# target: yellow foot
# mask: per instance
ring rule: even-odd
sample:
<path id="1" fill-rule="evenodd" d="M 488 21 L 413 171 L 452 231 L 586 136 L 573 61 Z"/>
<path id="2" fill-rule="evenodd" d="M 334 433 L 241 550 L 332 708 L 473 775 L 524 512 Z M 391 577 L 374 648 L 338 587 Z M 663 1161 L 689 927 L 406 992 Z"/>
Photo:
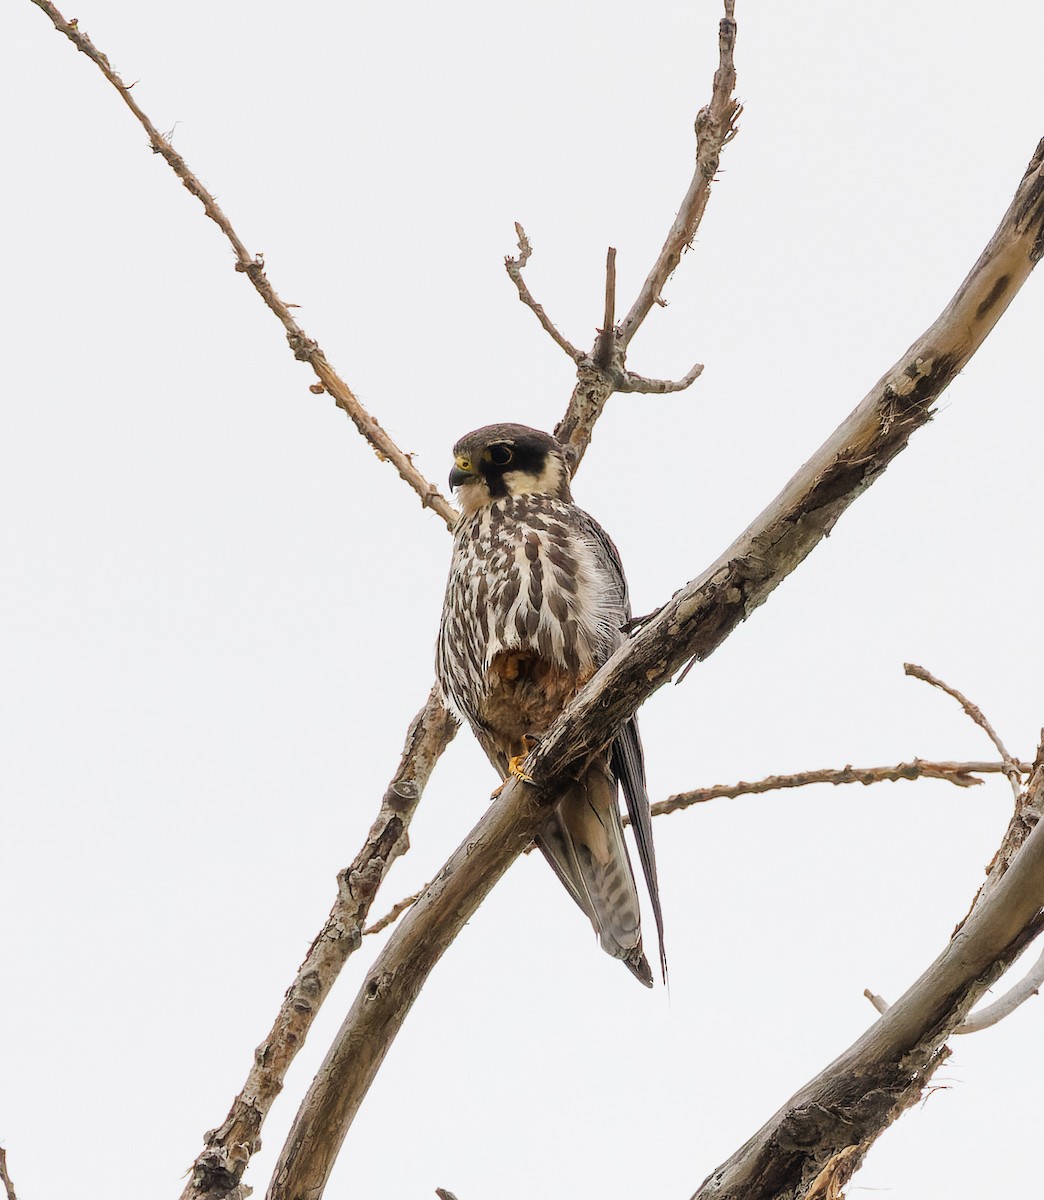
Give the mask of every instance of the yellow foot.
<path id="1" fill-rule="evenodd" d="M 510 757 L 508 764 L 508 770 L 510 775 L 524 782 L 532 784 L 534 781 L 524 770 L 524 764 L 528 756 L 528 750 L 527 753 Z"/>
<path id="2" fill-rule="evenodd" d="M 508 764 L 509 779 L 506 780 L 493 791 L 492 796 L 494 798 L 500 795 L 512 777 L 526 783 L 535 784 L 535 780 L 524 771 L 524 764 L 529 754 L 537 745 L 539 740 L 529 735 L 525 735 L 524 742 L 526 749 L 524 753 L 509 757 Z"/>

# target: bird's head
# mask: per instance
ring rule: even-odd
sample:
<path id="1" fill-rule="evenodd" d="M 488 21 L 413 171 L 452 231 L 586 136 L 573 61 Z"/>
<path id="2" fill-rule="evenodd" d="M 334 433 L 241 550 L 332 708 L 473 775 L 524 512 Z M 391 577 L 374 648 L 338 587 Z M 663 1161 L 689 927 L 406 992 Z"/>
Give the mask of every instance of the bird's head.
<path id="1" fill-rule="evenodd" d="M 459 502 L 466 513 L 472 513 L 510 495 L 536 494 L 547 495 L 566 501 L 570 500 L 569 475 L 562 446 L 555 438 L 541 431 L 517 424 L 497 424 L 481 428 L 465 435 L 454 446 L 455 465 L 449 476 L 449 486 L 457 490 Z"/>

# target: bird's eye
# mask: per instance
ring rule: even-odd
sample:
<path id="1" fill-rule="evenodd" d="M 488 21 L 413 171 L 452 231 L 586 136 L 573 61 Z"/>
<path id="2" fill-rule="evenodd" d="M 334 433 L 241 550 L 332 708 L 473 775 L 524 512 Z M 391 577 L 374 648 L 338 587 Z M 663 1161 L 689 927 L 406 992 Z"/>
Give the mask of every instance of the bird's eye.
<path id="1" fill-rule="evenodd" d="M 512 461 L 513 455 L 512 451 L 507 445 L 495 445 L 490 447 L 489 453 L 491 461 L 496 465 L 501 466 L 506 465 Z"/>

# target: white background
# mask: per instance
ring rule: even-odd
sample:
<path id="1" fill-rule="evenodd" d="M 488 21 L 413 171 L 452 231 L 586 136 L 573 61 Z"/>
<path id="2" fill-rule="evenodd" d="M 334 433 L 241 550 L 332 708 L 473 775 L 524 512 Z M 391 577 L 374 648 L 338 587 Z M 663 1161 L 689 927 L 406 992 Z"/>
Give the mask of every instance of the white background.
<path id="1" fill-rule="evenodd" d="M 312 382 L 211 226 L 100 75 L 27 0 L 0 8 L 4 275 L 2 293 L 0 836 L 0 1138 L 24 1200 L 176 1196 L 206 1129 L 220 1122 L 368 826 L 428 685 L 450 539 Z M 645 276 L 691 175 L 694 115 L 709 97 L 720 10 L 711 0 L 253 4 L 84 0 L 75 15 L 208 186 L 337 368 L 427 475 L 443 484 L 459 434 L 495 419 L 553 427 L 570 393 L 572 366 L 518 301 L 501 265 L 520 219 L 536 246 L 528 281 L 566 336 L 588 346 L 601 315 L 605 247 L 617 246 L 621 311 Z M 973 791 L 926 783 L 788 793 L 709 805 L 656 822 L 672 986 L 650 994 L 599 950 L 585 921 L 536 855 L 515 866 L 433 973 L 346 1142 L 328 1196 L 424 1197 L 443 1185 L 463 1199 L 683 1197 L 874 1018 L 862 988 L 895 998 L 934 957 L 967 907 L 1009 817 L 1011 792 L 997 779 Z M 744 115 L 696 243 L 632 347 L 632 369 L 675 377 L 699 359 L 707 371 L 684 396 L 613 398 L 577 482 L 577 496 L 619 542 L 638 613 L 654 608 L 730 543 L 948 300 L 998 223 L 1044 128 L 1044 8 L 1025 0 L 1003 6 L 740 2 L 737 62 Z M 695 786 L 822 766 L 990 756 L 987 740 L 944 695 L 902 676 L 903 660 L 919 661 L 974 697 L 1019 756 L 1032 756 L 1044 717 L 1040 590 L 1043 281 L 1033 277 L 923 432 L 793 577 L 707 663 L 651 699 L 641 715 L 654 799 Z M 996 1029 L 958 1040 L 930 1098 L 881 1140 L 851 1188 L 905 1200 L 1020 1194 L 1039 1169 L 1044 1009 L 1034 1000 Z M 428 880 L 481 813 L 494 779 L 467 733 L 441 761 L 377 911 Z M 295 1108 L 381 939 L 352 959 L 290 1075 L 249 1179 L 261 1192 Z"/>

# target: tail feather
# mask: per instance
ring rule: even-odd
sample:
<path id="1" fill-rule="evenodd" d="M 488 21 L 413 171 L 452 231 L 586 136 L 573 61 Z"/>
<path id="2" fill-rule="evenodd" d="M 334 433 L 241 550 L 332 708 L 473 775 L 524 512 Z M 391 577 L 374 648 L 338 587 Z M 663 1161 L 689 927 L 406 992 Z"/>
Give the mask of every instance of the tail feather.
<path id="1" fill-rule="evenodd" d="M 639 898 L 623 834 L 615 781 L 605 763 L 595 763 L 563 798 L 537 838 L 540 847 L 574 900 L 590 919 L 605 952 L 624 961 L 640 981 L 651 988 L 653 977 L 641 945 Z"/>
<path id="2" fill-rule="evenodd" d="M 657 932 L 661 973 L 663 980 L 667 983 L 667 963 L 664 944 L 664 931 L 652 830 L 651 808 L 645 776 L 644 757 L 638 730 L 636 717 L 632 717 L 621 729 L 611 748 L 611 763 L 613 773 L 622 786 L 632 829 L 634 834 L 652 908 Z"/>

